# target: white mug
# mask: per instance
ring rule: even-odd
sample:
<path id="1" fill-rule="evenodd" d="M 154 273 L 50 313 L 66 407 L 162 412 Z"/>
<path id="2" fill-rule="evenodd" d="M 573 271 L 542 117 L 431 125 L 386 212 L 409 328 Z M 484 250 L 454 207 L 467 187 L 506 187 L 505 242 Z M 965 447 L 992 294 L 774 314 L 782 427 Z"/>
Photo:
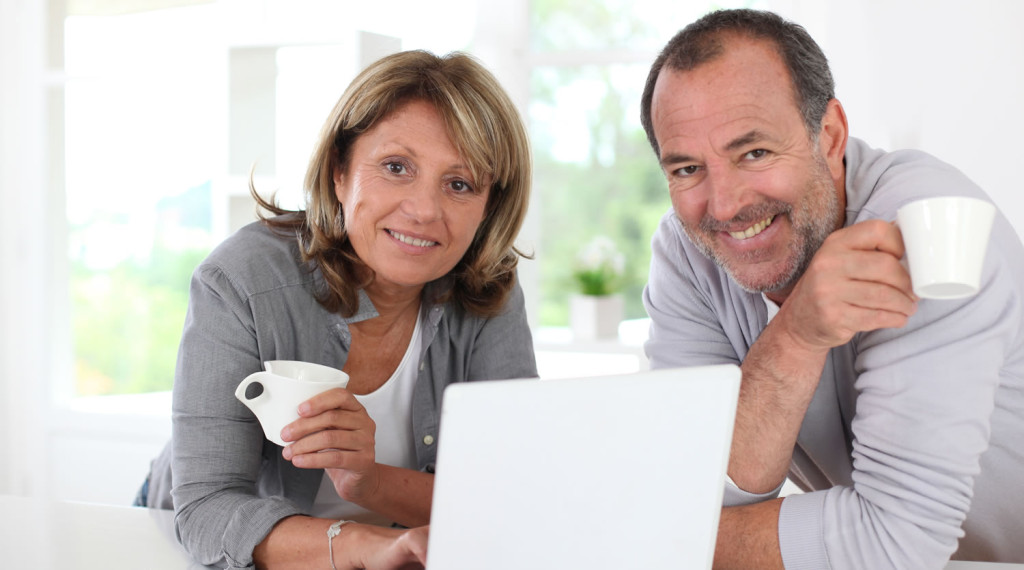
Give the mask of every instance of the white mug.
<path id="1" fill-rule="evenodd" d="M 921 298 L 940 299 L 955 299 L 974 295 L 979 289 L 983 263 L 996 208 L 990 203 L 979 199 L 964 197 L 937 197 L 916 201 L 902 206 L 897 213 L 897 224 L 902 234 L 906 252 L 906 259 L 915 294 Z"/>
<path id="2" fill-rule="evenodd" d="M 264 430 L 265 436 L 271 441 L 282 446 L 288 445 L 280 436 L 281 431 L 285 426 L 299 418 L 298 407 L 301 403 L 327 390 L 346 387 L 349 379 L 348 375 L 343 371 L 330 367 L 308 362 L 285 360 L 277 360 L 264 362 L 266 371 L 253 373 L 244 379 L 236 388 L 235 396 L 255 414 Z"/>

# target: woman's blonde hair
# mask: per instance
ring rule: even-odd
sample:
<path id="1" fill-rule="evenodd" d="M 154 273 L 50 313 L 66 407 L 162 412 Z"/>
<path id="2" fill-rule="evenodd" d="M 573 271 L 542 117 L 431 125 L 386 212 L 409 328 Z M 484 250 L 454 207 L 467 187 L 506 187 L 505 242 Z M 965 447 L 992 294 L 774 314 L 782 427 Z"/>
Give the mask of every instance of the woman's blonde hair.
<path id="1" fill-rule="evenodd" d="M 293 231 L 298 235 L 303 261 L 316 263 L 325 278 L 326 290 L 318 292 L 318 301 L 328 310 L 350 316 L 358 309 L 358 290 L 373 281 L 347 239 L 344 216 L 334 188 L 334 172 L 347 169 L 350 151 L 355 140 L 408 101 L 421 100 L 432 104 L 443 118 L 453 144 L 466 161 L 475 181 L 492 180 L 485 216 L 467 252 L 449 274 L 435 302 L 452 300 L 476 315 L 491 316 L 498 314 L 515 282 L 515 268 L 522 253 L 513 246 L 528 207 L 532 168 L 528 137 L 516 107 L 492 74 L 471 56 L 457 51 L 441 57 L 425 51 L 413 50 L 387 56 L 370 65 L 355 78 L 342 95 L 323 126 L 305 176 L 306 208 L 303 215 L 281 216 L 290 212 L 259 196 L 250 181 L 250 190 L 260 206 L 281 217 L 266 218 L 262 221 L 275 229 Z"/>

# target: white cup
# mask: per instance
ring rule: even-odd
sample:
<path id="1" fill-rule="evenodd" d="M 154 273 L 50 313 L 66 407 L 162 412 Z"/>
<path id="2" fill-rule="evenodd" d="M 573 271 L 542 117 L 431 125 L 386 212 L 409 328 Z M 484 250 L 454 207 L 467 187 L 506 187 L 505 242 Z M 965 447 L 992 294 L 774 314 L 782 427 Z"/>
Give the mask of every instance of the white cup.
<path id="1" fill-rule="evenodd" d="M 285 426 L 299 418 L 298 406 L 303 402 L 330 389 L 347 387 L 349 376 L 343 371 L 330 367 L 308 362 L 285 360 L 277 360 L 264 362 L 266 371 L 253 373 L 244 379 L 235 390 L 236 398 L 252 410 L 260 422 L 267 439 L 281 446 L 288 445 L 280 436 L 281 431 Z"/>
<path id="2" fill-rule="evenodd" d="M 906 258 L 915 294 L 921 298 L 940 299 L 953 299 L 966 297 L 977 293 L 995 210 L 991 203 L 979 199 L 964 197 L 937 197 L 916 201 L 905 205 L 897 211 L 897 224 L 901 231 L 906 251 Z"/>

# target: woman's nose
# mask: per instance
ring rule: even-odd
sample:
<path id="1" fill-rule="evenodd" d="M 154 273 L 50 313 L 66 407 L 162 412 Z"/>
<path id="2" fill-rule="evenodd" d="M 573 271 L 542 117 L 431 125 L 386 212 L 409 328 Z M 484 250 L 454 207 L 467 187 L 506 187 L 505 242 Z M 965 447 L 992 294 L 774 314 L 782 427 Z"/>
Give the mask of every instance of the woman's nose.
<path id="1" fill-rule="evenodd" d="M 419 223 L 428 223 L 441 217 L 441 193 L 437 186 L 425 181 L 418 181 L 409 188 L 402 202 L 402 211 Z"/>

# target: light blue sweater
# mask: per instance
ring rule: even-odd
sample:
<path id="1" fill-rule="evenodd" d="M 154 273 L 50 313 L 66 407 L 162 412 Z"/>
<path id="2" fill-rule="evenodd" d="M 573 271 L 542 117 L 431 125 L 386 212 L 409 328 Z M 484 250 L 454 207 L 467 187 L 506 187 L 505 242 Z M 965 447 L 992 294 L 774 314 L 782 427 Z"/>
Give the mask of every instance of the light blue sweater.
<path id="1" fill-rule="evenodd" d="M 1024 247 L 1006 218 L 998 213 L 985 260 L 980 294 L 968 299 L 950 301 L 922 300 L 906 327 L 859 333 L 848 344 L 832 349 L 801 429 L 791 464 L 790 478 L 807 492 L 784 499 L 778 528 L 785 568 L 828 569 L 942 568 L 951 556 L 958 559 L 1024 562 L 1024 379 Z M 654 368 L 717 363 L 741 363 L 768 321 L 763 296 L 745 292 L 688 241 L 677 218 L 671 212 L 664 217 L 652 243 L 653 251 L 649 283 L 643 298 L 653 324 L 646 350 Z M 846 151 L 846 226 L 868 219 L 893 220 L 898 206 L 924 197 L 942 195 L 988 196 L 956 169 L 916 150 L 885 153 L 852 138 Z M 751 495 L 727 484 L 725 504 L 734 505 L 768 499 L 776 495 Z"/>

